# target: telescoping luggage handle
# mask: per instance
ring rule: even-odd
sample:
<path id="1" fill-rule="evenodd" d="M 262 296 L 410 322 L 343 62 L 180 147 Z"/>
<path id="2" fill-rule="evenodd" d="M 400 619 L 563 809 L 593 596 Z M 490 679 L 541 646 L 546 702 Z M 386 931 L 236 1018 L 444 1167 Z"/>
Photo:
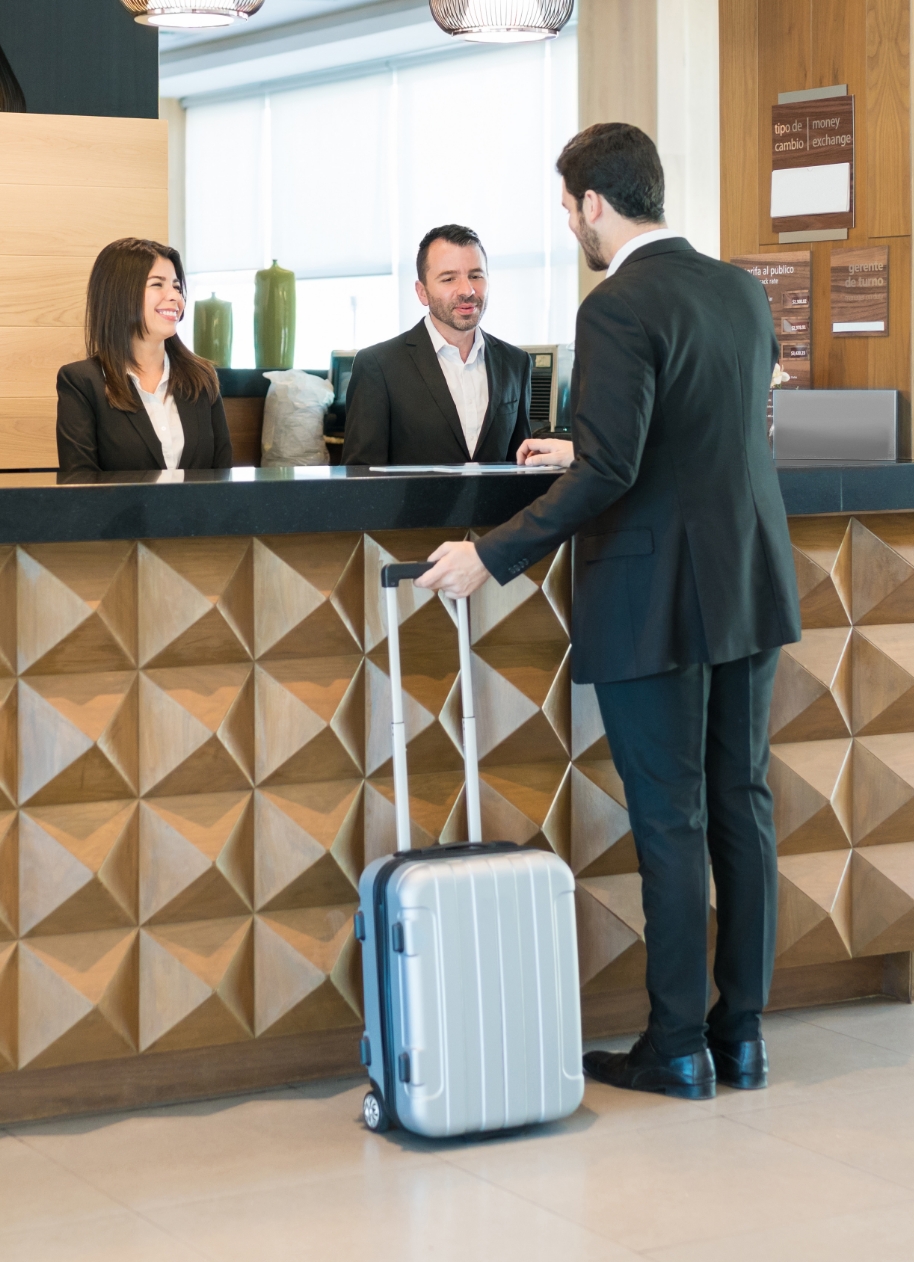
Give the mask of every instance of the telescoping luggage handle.
<path id="1" fill-rule="evenodd" d="M 410 849 L 410 831 L 406 747 L 399 645 L 399 630 L 396 589 L 401 581 L 416 579 L 434 567 L 431 562 L 384 565 L 381 571 L 381 585 L 385 589 L 388 631 L 389 670 L 391 683 L 392 733 L 397 847 L 401 852 Z M 462 726 L 469 842 L 478 843 L 482 841 L 475 711 L 473 697 L 468 602 L 465 597 L 456 601 L 463 719 Z"/>

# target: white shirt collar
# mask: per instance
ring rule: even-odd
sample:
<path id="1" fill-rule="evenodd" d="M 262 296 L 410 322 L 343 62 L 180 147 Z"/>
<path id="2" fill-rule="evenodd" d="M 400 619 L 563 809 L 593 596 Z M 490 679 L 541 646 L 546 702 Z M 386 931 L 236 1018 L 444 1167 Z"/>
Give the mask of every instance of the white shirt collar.
<path id="1" fill-rule="evenodd" d="M 620 248 L 614 256 L 606 274 L 607 278 L 613 276 L 632 253 L 642 247 L 654 242 L 679 236 L 679 234 L 667 228 L 649 231 L 633 238 Z"/>
<path id="2" fill-rule="evenodd" d="M 449 348 L 459 355 L 459 350 L 444 338 L 433 322 L 430 315 L 426 315 L 424 321 L 434 350 L 437 356 L 444 349 Z M 485 350 L 485 343 L 481 329 L 478 324 L 475 329 L 474 341 L 465 363 L 470 366 L 476 361 L 477 357 L 484 358 Z"/>
<path id="3" fill-rule="evenodd" d="M 160 392 L 163 396 L 167 389 L 170 373 L 170 363 L 167 351 L 164 356 L 164 367 L 162 376 L 155 390 L 151 393 L 157 396 Z M 138 390 L 143 394 L 148 394 L 149 392 L 144 391 L 139 381 L 138 375 L 134 372 L 128 371 L 128 375 L 134 382 Z"/>

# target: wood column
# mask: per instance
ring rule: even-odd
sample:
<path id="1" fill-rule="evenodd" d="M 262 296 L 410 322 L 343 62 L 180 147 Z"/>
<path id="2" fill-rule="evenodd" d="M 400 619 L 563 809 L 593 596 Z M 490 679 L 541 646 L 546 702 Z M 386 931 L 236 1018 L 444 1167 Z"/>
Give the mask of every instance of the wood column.
<path id="1" fill-rule="evenodd" d="M 657 141 L 657 0 L 578 0 L 579 125 L 581 129 L 599 122 L 626 122 L 638 126 Z M 580 299 L 600 282 L 602 275 L 589 271 L 581 253 L 579 257 Z"/>
<path id="2" fill-rule="evenodd" d="M 134 236 L 168 240 L 167 123 L 158 120 L 0 113 L 0 469 L 56 467 L 56 375 L 60 366 L 85 356 L 83 330 L 86 284 L 94 259 L 103 246 L 120 237 Z"/>

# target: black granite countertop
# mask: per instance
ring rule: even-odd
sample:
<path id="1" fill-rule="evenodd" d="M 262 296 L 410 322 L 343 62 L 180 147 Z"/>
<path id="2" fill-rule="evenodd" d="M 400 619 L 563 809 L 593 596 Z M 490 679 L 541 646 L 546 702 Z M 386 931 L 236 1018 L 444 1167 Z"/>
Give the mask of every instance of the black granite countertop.
<path id="1" fill-rule="evenodd" d="M 495 471 L 473 475 L 460 472 L 373 472 L 367 469 L 328 467 L 189 471 L 181 475 L 158 473 L 75 475 L 65 478 L 53 473 L 0 473 L 0 544 L 86 540 L 397 529 L 437 527 L 470 528 L 497 525 L 534 500 L 559 475 L 550 471 Z M 891 465 L 781 468 L 779 476 L 788 515 L 914 510 L 914 463 Z"/>

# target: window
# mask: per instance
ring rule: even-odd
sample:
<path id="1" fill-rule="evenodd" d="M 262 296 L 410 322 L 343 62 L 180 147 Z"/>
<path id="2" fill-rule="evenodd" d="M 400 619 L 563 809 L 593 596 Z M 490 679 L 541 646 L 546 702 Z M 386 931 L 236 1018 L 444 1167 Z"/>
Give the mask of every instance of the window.
<path id="1" fill-rule="evenodd" d="M 187 261 L 191 303 L 214 292 L 233 303 L 235 331 L 233 365 L 253 366 L 253 272 L 275 259 L 296 272 L 298 301 L 295 366 L 326 367 L 331 350 L 371 345 L 410 327 L 425 313 L 414 293 L 416 248 L 427 229 L 440 223 L 466 223 L 480 233 L 490 260 L 490 304 L 484 327 L 507 340 L 523 344 L 572 340 L 577 299 L 577 247 L 567 228 L 554 162 L 563 144 L 577 129 L 577 49 L 573 29 L 553 42 L 471 52 L 344 80 L 228 102 L 190 106 L 187 116 Z"/>

